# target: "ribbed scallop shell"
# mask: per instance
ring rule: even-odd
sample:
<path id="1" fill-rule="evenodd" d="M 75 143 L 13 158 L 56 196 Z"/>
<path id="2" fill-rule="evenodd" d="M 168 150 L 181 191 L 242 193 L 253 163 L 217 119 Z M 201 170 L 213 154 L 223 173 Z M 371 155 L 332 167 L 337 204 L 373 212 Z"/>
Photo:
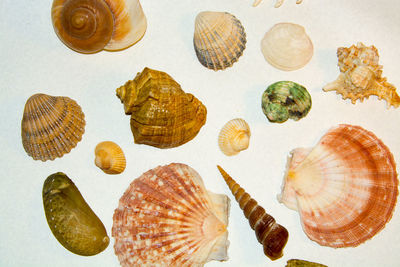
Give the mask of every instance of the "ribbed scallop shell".
<path id="1" fill-rule="evenodd" d="M 292 158 L 289 158 L 288 167 L 281 194 L 278 198 L 287 206 L 298 211 L 302 222 L 303 229 L 309 238 L 324 246 L 337 247 L 355 247 L 371 238 L 380 231 L 391 218 L 398 197 L 398 182 L 395 163 L 393 156 L 389 150 L 373 133 L 358 126 L 346 125 L 340 125 L 329 130 L 313 149 L 297 149 L 292 152 Z"/>
<path id="2" fill-rule="evenodd" d="M 306 33 L 304 27 L 297 24 L 289 23 L 278 23 L 273 26 L 264 36 L 261 42 L 261 50 L 266 61 L 276 68 L 286 71 L 291 71 L 299 69 L 305 66 L 311 59 L 313 55 L 313 44 L 309 37 Z"/>
<path id="3" fill-rule="evenodd" d="M 275 8 L 277 8 L 281 6 L 283 4 L 284 0 L 277 0 L 275 6 Z M 255 6 L 259 5 L 262 1 L 263 0 L 255 0 L 253 4 L 253 6 Z M 296 4 L 298 4 L 302 3 L 303 0 L 296 0 Z"/>
<path id="4" fill-rule="evenodd" d="M 216 12 L 206 11 L 198 14 L 195 20 L 195 26 L 193 42 L 194 42 L 194 48 L 198 59 L 202 65 L 210 69 L 217 70 L 221 70 L 233 65 L 244 52 L 246 41 L 246 35 L 243 27 L 240 21 L 234 16 L 226 12 Z"/>
<path id="5" fill-rule="evenodd" d="M 134 80 L 129 81 L 123 86 L 117 89 L 117 94 L 124 106 L 125 113 L 131 116 L 131 129 L 134 136 L 135 143 L 151 145 L 160 148 L 170 148 L 179 146 L 193 139 L 197 134 L 206 121 L 207 109 L 196 97 L 189 93 L 185 93 L 177 82 L 170 76 L 167 73 L 146 68 L 140 73 L 138 73 Z"/>
<path id="6" fill-rule="evenodd" d="M 192 168 L 184 164 L 172 163 L 172 164 L 152 169 L 146 172 L 132 182 L 119 201 L 119 205 L 114 214 L 113 219 L 112 235 L 115 239 L 114 249 L 122 266 L 201 266 L 211 260 L 227 260 L 227 249 L 229 242 L 227 238 L 228 233 L 226 229 L 228 223 L 229 207 L 229 198 L 225 195 L 215 194 L 206 190 L 199 174 Z"/>
<path id="7" fill-rule="evenodd" d="M 237 118 L 232 120 L 231 120 L 224 125 L 219 134 L 218 140 L 219 148 L 225 155 L 230 156 L 238 154 L 239 152 L 248 148 L 251 134 L 249 125 L 247 123 L 244 119 Z"/>
<path id="8" fill-rule="evenodd" d="M 376 95 L 380 99 L 386 100 L 388 106 L 400 107 L 400 96 L 396 93 L 396 89 L 392 84 L 388 83 L 386 78 L 382 77 L 382 67 L 379 63 L 379 55 L 377 49 L 373 46 L 368 47 L 361 43 L 356 44 L 348 48 L 344 47 L 339 47 L 337 51 L 338 61 L 338 65 L 341 72 L 336 80 L 324 86 L 323 91 L 335 91 L 339 94 L 341 94 L 343 99 L 350 99 L 354 105 L 358 99 L 362 102 L 366 98 L 372 95 Z"/>
<path id="9" fill-rule="evenodd" d="M 54 30 L 62 42 L 70 48 L 78 52 L 85 53 L 94 53 L 104 49 L 112 51 L 124 49 L 139 41 L 143 36 L 147 27 L 147 22 L 141 6 L 139 0 L 54 0 L 51 13 Z"/>
<path id="10" fill-rule="evenodd" d="M 46 94 L 35 94 L 28 99 L 25 105 L 24 112 L 21 124 L 21 133 L 23 146 L 28 155 L 34 159 L 44 161 L 49 160 L 53 160 L 58 157 L 61 157 L 75 147 L 81 139 L 84 132 L 85 122 L 83 113 L 80 106 L 73 100 L 67 97 L 44 95 Z"/>
<path id="11" fill-rule="evenodd" d="M 126 165 L 126 161 L 125 156 L 122 150 L 116 143 L 109 141 L 105 141 L 98 144 L 95 149 L 95 165 L 105 172 L 107 174 L 118 174 L 122 173 L 125 169 Z"/>

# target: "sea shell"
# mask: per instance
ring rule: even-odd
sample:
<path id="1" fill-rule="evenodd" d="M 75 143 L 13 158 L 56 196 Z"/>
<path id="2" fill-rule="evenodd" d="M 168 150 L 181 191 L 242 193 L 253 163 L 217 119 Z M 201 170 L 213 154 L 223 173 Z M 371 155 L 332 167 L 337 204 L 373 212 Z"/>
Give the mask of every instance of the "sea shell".
<path id="1" fill-rule="evenodd" d="M 95 165 L 101 169 L 107 174 L 118 174 L 122 173 L 125 169 L 126 165 L 126 161 L 125 156 L 122 150 L 116 143 L 109 141 L 105 141 L 98 144 L 95 149 Z"/>
<path id="2" fill-rule="evenodd" d="M 42 94 L 35 94 L 28 99 L 25 105 L 21 126 L 21 133 L 23 146 L 28 155 L 34 159 L 43 161 L 52 160 L 65 154 L 70 152 L 77 144 L 81 139 L 84 132 L 85 123 L 84 116 L 80 106 L 73 100 L 67 97 L 59 97 Z"/>
<path id="3" fill-rule="evenodd" d="M 343 99 L 348 99 L 349 97 L 354 105 L 359 98 L 362 103 L 363 100 L 371 95 L 376 95 L 380 99 L 386 100 L 388 106 L 398 107 L 400 104 L 400 97 L 396 92 L 396 88 L 391 84 L 386 81 L 387 79 L 382 77 L 382 67 L 379 63 L 379 55 L 377 49 L 373 46 L 367 47 L 361 42 L 348 48 L 344 47 L 339 47 L 337 51 L 338 61 L 338 65 L 341 72 L 336 80 L 326 85 L 323 89 L 325 91 L 335 91 L 339 94 L 341 94 Z"/>
<path id="4" fill-rule="evenodd" d="M 311 108 L 312 104 L 311 96 L 308 92 L 305 87 L 294 82 L 288 81 L 281 81 L 273 84 L 269 86 L 264 92 L 262 96 L 262 108 L 263 112 L 266 116 L 270 122 L 277 122 L 282 123 L 289 119 L 298 120 L 306 116 Z"/>
<path id="5" fill-rule="evenodd" d="M 275 6 L 275 8 L 277 8 L 281 6 L 283 4 L 284 0 L 277 0 Z M 253 4 L 253 6 L 255 6 L 259 5 L 262 1 L 263 0 L 255 0 Z M 298 4 L 302 3 L 303 0 L 296 0 L 296 4 Z"/>
<path id="6" fill-rule="evenodd" d="M 305 31 L 304 27 L 297 24 L 289 23 L 278 23 L 273 26 L 264 36 L 261 42 L 261 50 L 266 61 L 276 68 L 286 71 L 291 71 L 299 69 L 305 66 L 311 59 L 313 55 L 313 45 L 311 40 Z"/>
<path id="7" fill-rule="evenodd" d="M 248 148 L 251 134 L 249 126 L 245 120 L 238 118 L 231 120 L 224 125 L 219 134 L 218 140 L 219 148 L 225 155 L 230 156 L 238 154 L 239 152 Z"/>
<path id="8" fill-rule="evenodd" d="M 287 261 L 287 265 L 284 267 L 328 267 L 325 265 L 313 262 L 302 260 L 296 259 L 292 259 Z"/>
<path id="9" fill-rule="evenodd" d="M 134 136 L 135 143 L 140 144 L 145 144 L 161 148 L 169 148 L 181 145 L 193 139 L 197 134 L 206 121 L 207 109 L 196 97 L 189 93 L 185 93 L 177 82 L 172 79 L 167 73 L 146 68 L 142 72 L 137 74 L 134 80 L 130 81 L 116 90 L 118 96 L 124 105 L 125 113 L 131 116 L 131 129 Z"/>
<path id="10" fill-rule="evenodd" d="M 243 27 L 240 21 L 234 16 L 226 12 L 216 12 L 206 11 L 198 14 L 195 20 L 195 26 L 193 42 L 194 42 L 194 48 L 198 59 L 202 65 L 210 69 L 217 70 L 221 70 L 233 65 L 244 52 L 246 41 L 246 35 Z"/>
<path id="11" fill-rule="evenodd" d="M 138 42 L 143 36 L 147 27 L 147 22 L 141 6 L 139 0 L 54 0 L 53 3 L 51 13 L 54 30 L 59 38 L 65 45 L 74 50 L 81 53 L 94 53 L 103 50 L 115 51 L 124 49 Z"/>
<path id="12" fill-rule="evenodd" d="M 265 212 L 265 209 L 258 205 L 258 203 L 242 188 L 219 166 L 217 166 L 220 172 L 235 198 L 243 211 L 245 216 L 249 221 L 250 226 L 255 232 L 259 243 L 263 245 L 264 249 L 264 254 L 272 260 L 275 260 L 283 256 L 283 250 L 287 242 L 289 233 L 286 228 L 276 223 L 274 218 Z"/>
<path id="13" fill-rule="evenodd" d="M 51 175 L 44 181 L 42 196 L 45 213 L 48 224 L 52 232 L 58 241 L 68 250 L 76 254 L 84 256 L 89 256 L 97 254 L 106 249 L 109 243 L 109 238 L 103 224 L 86 202 L 73 182 L 63 173 L 59 172 Z"/>
<path id="14" fill-rule="evenodd" d="M 389 150 L 373 133 L 358 126 L 346 125 L 340 125 L 329 130 L 313 149 L 297 149 L 291 152 L 293 157 L 289 157 L 287 170 L 281 194 L 278 199 L 288 207 L 299 212 L 303 228 L 308 237 L 323 246 L 337 247 L 355 247 L 376 235 L 391 218 L 398 197 L 398 182 L 395 162 L 393 156 Z"/>
<path id="15" fill-rule="evenodd" d="M 184 164 L 172 163 L 172 164 L 155 168 L 146 172 L 132 182 L 119 201 L 119 205 L 114 214 L 113 219 L 112 235 L 115 239 L 114 249 L 122 266 L 201 266 L 211 260 L 227 260 L 227 248 L 229 244 L 227 228 L 229 212 L 229 198 L 225 195 L 212 193 L 206 190 L 199 174 L 192 168 Z"/>

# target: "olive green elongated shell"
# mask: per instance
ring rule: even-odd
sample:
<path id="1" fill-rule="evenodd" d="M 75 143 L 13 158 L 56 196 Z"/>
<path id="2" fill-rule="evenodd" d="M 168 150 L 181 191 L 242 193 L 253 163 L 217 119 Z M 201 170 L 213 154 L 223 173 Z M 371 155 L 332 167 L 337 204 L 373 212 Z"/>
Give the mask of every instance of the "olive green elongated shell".
<path id="1" fill-rule="evenodd" d="M 302 260 L 296 259 L 292 259 L 287 261 L 287 265 L 284 267 L 328 267 L 325 265 L 313 262 Z"/>
<path id="2" fill-rule="evenodd" d="M 109 245 L 109 238 L 103 224 L 86 202 L 73 182 L 62 172 L 51 174 L 44 182 L 42 195 L 45 213 L 48 224 L 52 232 L 58 241 L 68 250 L 76 254 L 84 256 L 89 256 L 97 254 L 103 251 Z"/>
<path id="3" fill-rule="evenodd" d="M 311 108 L 312 104 L 311 97 L 306 88 L 294 82 L 288 81 L 279 81 L 269 86 L 264 92 L 262 96 L 262 108 L 263 112 L 266 116 L 270 122 L 277 122 L 281 123 L 284 122 L 290 118 L 296 121 L 306 116 Z"/>

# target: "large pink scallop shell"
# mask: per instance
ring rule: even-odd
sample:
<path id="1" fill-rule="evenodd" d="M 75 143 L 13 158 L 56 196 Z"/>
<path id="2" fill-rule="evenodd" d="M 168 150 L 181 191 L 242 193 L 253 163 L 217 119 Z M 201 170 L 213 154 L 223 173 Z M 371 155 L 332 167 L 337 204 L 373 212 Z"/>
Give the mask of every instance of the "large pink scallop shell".
<path id="1" fill-rule="evenodd" d="M 398 182 L 395 162 L 393 156 L 387 147 L 373 133 L 358 126 L 346 125 L 340 125 L 330 130 L 321 138 L 320 142 L 312 149 L 295 149 L 289 159 L 282 192 L 278 199 L 288 207 L 299 212 L 304 230 L 308 237 L 323 246 L 338 247 L 355 247 L 376 235 L 391 218 L 396 204 L 398 193 Z"/>

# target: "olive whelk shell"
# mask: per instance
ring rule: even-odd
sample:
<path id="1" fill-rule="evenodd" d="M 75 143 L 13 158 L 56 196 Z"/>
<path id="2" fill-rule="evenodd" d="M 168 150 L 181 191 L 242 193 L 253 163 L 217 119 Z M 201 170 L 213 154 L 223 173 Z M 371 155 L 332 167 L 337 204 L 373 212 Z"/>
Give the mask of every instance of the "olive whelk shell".
<path id="1" fill-rule="evenodd" d="M 238 184 L 219 166 L 217 166 L 220 172 L 243 212 L 245 216 L 249 221 L 250 226 L 255 232 L 259 243 L 263 245 L 264 250 L 264 254 L 272 260 L 276 260 L 283 256 L 283 250 L 287 242 L 289 234 L 286 228 L 276 223 L 274 218 L 270 215 L 266 213 L 264 208 L 258 205 L 257 201 L 251 198 L 251 196 Z"/>
<path id="2" fill-rule="evenodd" d="M 277 23 L 266 33 L 261 42 L 261 50 L 266 61 L 276 68 L 286 71 L 291 71 L 299 69 L 306 65 L 311 59 L 313 55 L 313 44 L 309 37 L 306 33 L 304 27 L 297 24 L 289 23 Z"/>
<path id="3" fill-rule="evenodd" d="M 177 82 L 165 72 L 145 68 L 142 72 L 137 74 L 134 80 L 128 81 L 125 85 L 120 87 L 116 90 L 116 94 L 124 105 L 125 114 L 131 115 L 131 128 L 134 138 L 135 143 L 140 144 L 145 144 L 160 148 L 170 148 L 179 146 L 193 139 L 197 134 L 206 121 L 207 109 L 196 97 L 189 93 L 185 93 Z"/>
<path id="4" fill-rule="evenodd" d="M 85 125 L 84 114 L 78 104 L 73 100 L 67 97 L 57 96 L 59 97 L 42 94 L 35 94 L 28 99 L 25 105 L 24 112 L 21 124 L 21 134 L 23 146 L 28 155 L 34 159 L 43 161 L 52 160 L 65 154 L 70 152 L 77 144 L 80 141 L 85 130 Z"/>
<path id="5" fill-rule="evenodd" d="M 283 4 L 284 0 L 277 0 L 275 6 L 275 8 L 277 8 L 281 6 Z M 253 4 L 253 6 L 255 6 L 259 5 L 262 1 L 263 0 L 255 0 Z M 303 0 L 296 0 L 296 4 L 298 4 L 302 3 Z"/>
<path id="6" fill-rule="evenodd" d="M 114 250 L 122 266 L 202 266 L 207 262 L 213 260 L 223 261 L 228 259 L 227 254 L 227 248 L 229 244 L 227 228 L 230 202 L 226 195 L 212 193 L 207 191 L 199 174 L 192 168 L 184 164 L 174 163 L 149 170 L 133 181 L 120 199 L 118 208 L 114 212 L 113 220 L 112 235 L 115 239 Z"/>
<path id="7" fill-rule="evenodd" d="M 371 95 L 376 95 L 380 99 L 386 100 L 388 106 L 398 107 L 400 104 L 400 97 L 396 92 L 396 88 L 391 84 L 386 81 L 387 79 L 382 77 L 382 67 L 379 63 L 379 55 L 377 49 L 373 45 L 368 47 L 361 43 L 356 44 L 348 48 L 344 47 L 338 48 L 337 53 L 338 61 L 338 65 L 341 72 L 336 80 L 324 86 L 323 91 L 335 91 L 339 94 L 341 94 L 343 99 L 351 99 L 352 104 L 355 104 L 358 99 L 362 102 L 363 100 Z"/>
<path id="8" fill-rule="evenodd" d="M 122 173 L 125 169 L 126 165 L 126 161 L 125 156 L 122 150 L 116 143 L 109 141 L 103 141 L 96 146 L 95 151 L 95 165 L 105 172 L 107 174 L 117 174 Z"/>
<path id="9" fill-rule="evenodd" d="M 198 14 L 195 20 L 195 26 L 193 42 L 194 42 L 194 48 L 198 59 L 202 65 L 210 69 L 217 70 L 221 70 L 233 65 L 244 52 L 246 41 L 246 35 L 243 27 L 240 21 L 234 16 L 226 12 L 217 12 L 205 11 Z"/>
<path id="10" fill-rule="evenodd" d="M 230 156 L 238 154 L 239 152 L 248 148 L 251 134 L 249 126 L 245 120 L 238 118 L 231 120 L 224 125 L 219 134 L 218 140 L 219 148 L 225 155 Z"/>
<path id="11" fill-rule="evenodd" d="M 54 30 L 61 41 L 70 48 L 81 53 L 94 53 L 103 50 L 115 51 L 124 49 L 138 42 L 143 36 L 147 27 L 147 22 L 141 6 L 139 0 L 54 0 L 51 12 Z"/>
<path id="12" fill-rule="evenodd" d="M 398 181 L 395 162 L 393 156 L 387 147 L 373 133 L 358 126 L 346 125 L 340 125 L 329 130 L 313 149 L 294 149 L 289 159 L 281 195 L 277 198 L 288 207 L 299 212 L 304 231 L 310 239 L 324 246 L 337 247 L 355 247 L 376 235 L 391 218 L 397 201 L 398 191 Z"/>

